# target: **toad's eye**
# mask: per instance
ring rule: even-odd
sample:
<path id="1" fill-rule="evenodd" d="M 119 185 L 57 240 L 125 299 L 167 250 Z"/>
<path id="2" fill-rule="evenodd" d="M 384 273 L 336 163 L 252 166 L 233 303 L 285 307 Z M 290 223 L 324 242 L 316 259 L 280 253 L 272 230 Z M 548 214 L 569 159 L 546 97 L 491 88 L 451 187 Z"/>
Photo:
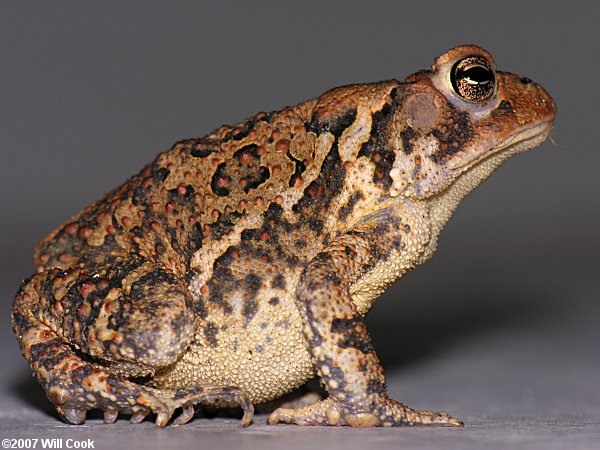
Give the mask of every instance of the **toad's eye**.
<path id="1" fill-rule="evenodd" d="M 478 103 L 489 99 L 494 93 L 496 82 L 495 74 L 490 64 L 485 58 L 478 56 L 468 56 L 457 61 L 452 68 L 450 75 L 452 86 L 457 95 L 466 101 Z"/>

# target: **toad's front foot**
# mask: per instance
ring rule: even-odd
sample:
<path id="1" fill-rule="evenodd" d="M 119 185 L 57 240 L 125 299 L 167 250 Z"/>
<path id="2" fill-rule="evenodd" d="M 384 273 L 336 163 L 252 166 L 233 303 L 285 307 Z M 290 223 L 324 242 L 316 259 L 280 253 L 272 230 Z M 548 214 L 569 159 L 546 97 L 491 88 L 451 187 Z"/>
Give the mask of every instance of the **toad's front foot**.
<path id="1" fill-rule="evenodd" d="M 440 426 L 449 426 L 460 427 L 465 425 L 461 420 L 451 417 L 446 412 L 418 411 L 410 408 L 399 402 L 390 399 L 386 397 L 382 397 L 369 409 L 353 407 L 342 403 L 330 398 L 309 406 L 297 409 L 291 409 L 279 408 L 269 416 L 267 423 L 273 425 L 280 422 L 301 425 L 341 426 L 346 425 L 359 428 L 385 426 L 408 426 L 417 425 Z"/>

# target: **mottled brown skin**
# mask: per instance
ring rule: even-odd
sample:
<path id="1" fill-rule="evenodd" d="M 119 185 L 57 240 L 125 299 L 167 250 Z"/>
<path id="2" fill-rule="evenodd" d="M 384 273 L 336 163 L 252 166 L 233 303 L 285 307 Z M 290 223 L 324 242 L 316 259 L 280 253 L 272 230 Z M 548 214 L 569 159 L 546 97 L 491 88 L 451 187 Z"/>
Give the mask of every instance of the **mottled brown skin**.
<path id="1" fill-rule="evenodd" d="M 299 409 L 277 409 L 267 422 L 364 427 L 412 424 L 462 425 L 445 413 L 417 411 L 387 397 L 384 374 L 362 319 L 382 290 L 433 254 L 439 232 L 461 199 L 511 155 L 540 144 L 549 133 L 557 108 L 540 85 L 516 75 L 496 71 L 491 55 L 477 46 L 462 46 L 439 57 L 431 70 L 419 72 L 400 82 L 395 80 L 336 88 L 312 100 L 270 114 L 260 113 L 232 128 L 224 126 L 204 138 L 181 141 L 132 178 L 49 235 L 36 249 L 37 273 L 23 283 L 13 303 L 13 325 L 23 353 L 59 413 L 70 423 L 83 423 L 88 409 L 104 409 L 106 422 L 115 422 L 119 409 L 133 410 L 132 422 L 139 422 L 150 412 L 156 413 L 158 426 L 165 426 L 176 408 L 184 409 L 174 424 L 186 423 L 193 415 L 193 404 L 244 407 L 243 426 L 251 423 L 252 404 L 278 398 L 318 374 L 330 397 Z M 484 63 L 466 75 L 452 75 L 454 63 L 471 54 Z M 468 99 L 454 89 L 455 80 L 477 95 Z"/>

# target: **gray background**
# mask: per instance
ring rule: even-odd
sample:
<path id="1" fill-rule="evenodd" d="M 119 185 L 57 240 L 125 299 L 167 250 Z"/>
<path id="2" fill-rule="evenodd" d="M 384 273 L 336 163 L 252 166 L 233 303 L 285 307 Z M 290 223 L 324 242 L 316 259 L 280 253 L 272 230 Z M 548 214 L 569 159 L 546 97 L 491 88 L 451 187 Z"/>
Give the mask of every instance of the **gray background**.
<path id="1" fill-rule="evenodd" d="M 599 236 L 600 226 L 598 125 L 600 53 L 600 9 L 597 2 L 453 2 L 222 2 L 218 5 L 199 2 L 0 2 L 0 215 L 0 284 L 2 303 L 0 315 L 0 438 L 93 438 L 96 448 L 126 447 L 165 448 L 338 448 L 600 448 L 600 330 Z M 390 381 L 390 394 L 416 408 L 444 409 L 467 421 L 465 429 L 399 429 L 389 430 L 309 429 L 290 426 L 265 427 L 265 416 L 258 416 L 250 429 L 240 430 L 235 419 L 196 419 L 185 427 L 155 430 L 150 422 L 133 427 L 123 417 L 116 425 L 104 426 L 97 419 L 75 428 L 58 421 L 18 350 L 9 323 L 9 308 L 18 283 L 32 272 L 32 249 L 37 240 L 139 169 L 178 139 L 203 135 L 221 123 L 233 123 L 260 110 L 269 111 L 310 98 L 335 85 L 402 77 L 431 64 L 435 56 L 461 43 L 478 43 L 493 53 L 500 69 L 518 72 L 541 82 L 558 102 L 559 112 L 552 143 L 514 158 L 464 202 L 442 236 L 438 252 L 430 262 L 402 280 L 379 301 L 367 321 Z"/>

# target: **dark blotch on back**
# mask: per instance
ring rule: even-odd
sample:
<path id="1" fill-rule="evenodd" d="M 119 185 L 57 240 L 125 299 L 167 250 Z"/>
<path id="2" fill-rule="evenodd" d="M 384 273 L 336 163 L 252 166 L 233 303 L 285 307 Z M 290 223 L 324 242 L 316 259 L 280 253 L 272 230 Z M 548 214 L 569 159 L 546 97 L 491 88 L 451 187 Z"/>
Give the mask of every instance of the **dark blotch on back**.
<path id="1" fill-rule="evenodd" d="M 336 138 L 321 167 L 320 173 L 317 179 L 310 183 L 308 187 L 304 190 L 304 195 L 292 209 L 296 213 L 306 212 L 312 216 L 320 214 L 342 190 L 344 180 L 346 175 L 346 171 L 342 164 L 338 149 L 338 139 Z"/>
<path id="2" fill-rule="evenodd" d="M 295 166 L 294 172 L 290 178 L 289 185 L 289 187 L 293 187 L 296 181 L 296 179 L 300 177 L 306 169 L 306 165 L 303 161 L 296 159 L 288 150 L 287 156 L 290 160 L 294 162 L 294 168 Z"/>
<path id="3" fill-rule="evenodd" d="M 219 180 L 226 180 L 231 183 L 231 179 L 225 174 L 227 162 L 222 162 L 217 168 L 211 180 L 211 189 L 215 195 L 224 197 L 229 195 L 230 191 L 228 187 L 223 186 L 219 186 Z"/>
<path id="4" fill-rule="evenodd" d="M 249 144 L 236 151 L 233 155 L 232 162 L 237 161 L 238 166 L 242 168 L 241 173 L 245 183 L 242 190 L 247 194 L 251 189 L 255 189 L 270 179 L 270 172 L 268 168 L 264 166 L 260 166 L 260 160 L 259 147 L 255 144 Z M 245 155 L 249 155 L 252 159 L 251 161 L 244 165 L 240 162 L 240 158 Z"/>
<path id="5" fill-rule="evenodd" d="M 245 153 L 250 154 L 255 159 L 259 159 L 258 150 L 259 147 L 255 144 L 248 144 L 238 150 L 233 154 L 233 159 L 237 159 L 242 155 Z"/>
<path id="6" fill-rule="evenodd" d="M 195 222 L 189 234 L 189 246 L 190 254 L 202 248 L 203 236 L 204 238 L 202 228 L 199 222 Z"/>
<path id="7" fill-rule="evenodd" d="M 237 211 L 233 211 L 227 212 L 220 213 L 217 220 L 208 226 L 211 230 L 212 238 L 213 240 L 217 240 L 231 231 L 243 215 L 243 214 Z"/>
<path id="8" fill-rule="evenodd" d="M 318 111 L 313 115 L 310 122 L 305 123 L 305 129 L 318 135 L 328 132 L 332 134 L 335 138 L 329 152 L 323 162 L 319 175 L 304 191 L 304 195 L 293 208 L 294 213 L 304 213 L 313 217 L 317 216 L 323 212 L 340 192 L 346 175 L 346 171 L 342 164 L 338 149 L 338 142 L 341 135 L 356 119 L 356 109 L 350 108 L 342 114 L 329 117 L 323 120 L 318 115 Z M 313 229 L 323 228 L 312 223 Z M 295 169 L 298 170 L 298 164 Z"/>
<path id="9" fill-rule="evenodd" d="M 372 114 L 372 125 L 369 140 L 363 144 L 358 154 L 359 158 L 363 156 L 368 158 L 375 164 L 374 183 L 383 185 L 388 187 L 391 183 L 391 179 L 385 176 L 391 169 L 395 156 L 392 150 L 387 145 L 388 128 L 394 108 L 395 102 L 394 89 L 392 92 L 392 103 L 386 103 L 381 110 Z"/>
<path id="10" fill-rule="evenodd" d="M 270 123 L 272 118 L 277 112 L 272 112 L 268 113 L 263 113 L 258 119 L 256 116 L 245 120 L 241 123 L 235 127 L 223 137 L 222 142 L 226 142 L 231 140 L 238 141 L 246 138 L 259 122 L 263 122 Z"/>
<path id="11" fill-rule="evenodd" d="M 201 139 L 197 143 L 195 142 L 189 146 L 189 154 L 196 158 L 205 158 L 220 150 L 210 141 Z"/>
<path id="12" fill-rule="evenodd" d="M 155 181 L 160 183 L 164 182 L 170 173 L 169 169 L 162 167 L 159 166 L 157 162 L 154 162 L 151 166 L 151 170 L 150 172 Z"/>
<path id="13" fill-rule="evenodd" d="M 247 177 L 247 182 L 243 189 L 245 193 L 248 193 L 251 189 L 255 189 L 267 181 L 270 177 L 270 172 L 268 168 L 264 166 L 260 166 L 255 174 L 251 177 Z"/>

